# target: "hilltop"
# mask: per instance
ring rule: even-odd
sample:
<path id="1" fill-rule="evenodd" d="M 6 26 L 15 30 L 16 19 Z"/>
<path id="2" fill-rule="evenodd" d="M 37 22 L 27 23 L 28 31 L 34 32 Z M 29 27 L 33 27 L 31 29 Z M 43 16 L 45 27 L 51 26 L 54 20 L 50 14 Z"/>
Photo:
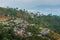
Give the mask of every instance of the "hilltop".
<path id="1" fill-rule="evenodd" d="M 25 30 L 25 26 L 26 26 L 27 28 L 26 28 L 26 32 L 32 32 L 34 35 L 34 37 L 36 32 L 37 32 L 37 35 L 39 31 L 41 31 L 40 28 L 47 28 L 50 29 L 50 33 L 47 35 L 45 36 L 39 37 L 42 38 L 44 40 L 43 38 L 45 38 L 46 39 L 47 38 L 47 40 L 48 40 L 48 38 L 51 40 L 51 39 L 55 39 L 56 38 L 56 40 L 58 40 L 60 38 L 60 16 L 57 16 L 57 15 L 52 15 L 52 14 L 44 15 L 44 14 L 41 14 L 37 12 L 37 13 L 33 13 L 33 12 L 30 13 L 28 11 L 24 9 L 23 11 L 22 9 L 18 9 L 18 8 L 8 8 L 8 7 L 7 8 L 2 8 L 2 7 L 0 7 L 0 30 L 1 30 L 0 34 L 2 38 L 6 36 L 8 38 L 7 35 L 10 34 L 9 37 L 11 37 L 11 35 L 14 35 L 10 33 L 9 32 L 11 32 L 12 29 L 14 29 L 16 26 L 18 30 L 17 31 L 19 31 L 20 29 L 19 29 L 20 27 Z M 4 29 L 5 27 L 9 27 L 9 31 L 6 32 L 6 33 L 5 33 L 5 29 Z M 2 35 L 1 35 L 2 33 L 4 34 L 3 37 L 2 37 Z M 24 27 L 23 26 L 21 27 L 21 25 L 25 25 Z M 28 26 L 26 26 L 27 24 Z M 56 35 L 57 37 L 55 37 Z M 31 34 L 31 33 L 28 33 Z M 10 29 L 10 28 L 12 28 Z M 52 31 L 54 31 L 52 32 Z M 13 32 L 13 33 L 15 33 Z M 4 35 L 6 35 L 4 36 Z M 33 25 L 33 26 L 32 26 Z M 8 32 L 8 33 L 7 32 Z M 5 34 L 4 33 L 5 33 Z M 6 34 L 7 33 L 7 34 Z M 18 37 L 19 38 L 19 37 Z"/>

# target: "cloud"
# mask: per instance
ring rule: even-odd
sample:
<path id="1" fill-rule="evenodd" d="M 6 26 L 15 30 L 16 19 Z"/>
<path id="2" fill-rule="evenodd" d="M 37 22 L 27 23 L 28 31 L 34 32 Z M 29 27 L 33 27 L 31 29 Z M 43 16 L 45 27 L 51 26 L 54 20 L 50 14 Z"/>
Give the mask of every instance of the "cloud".
<path id="1" fill-rule="evenodd" d="M 13 7 L 26 8 L 30 8 L 40 5 L 60 5 L 60 0 L 0 0 L 0 6 L 2 6 L 7 7 L 5 6 Z"/>

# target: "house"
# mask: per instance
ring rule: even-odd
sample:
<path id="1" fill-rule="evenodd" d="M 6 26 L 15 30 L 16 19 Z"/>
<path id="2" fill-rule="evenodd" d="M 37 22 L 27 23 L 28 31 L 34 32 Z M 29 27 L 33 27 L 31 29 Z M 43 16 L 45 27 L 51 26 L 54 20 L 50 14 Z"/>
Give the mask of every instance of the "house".
<path id="1" fill-rule="evenodd" d="M 47 35 L 50 31 L 51 30 L 47 28 L 43 28 L 42 30 L 41 28 L 40 34 L 43 35 Z"/>
<path id="2" fill-rule="evenodd" d="M 38 28 L 41 29 L 43 29 L 43 27 Z"/>
<path id="3" fill-rule="evenodd" d="M 29 26 L 35 26 L 35 24 L 29 24 Z"/>
<path id="4" fill-rule="evenodd" d="M 24 30 L 20 29 L 15 27 L 13 30 L 15 35 L 23 37 L 24 35 Z"/>
<path id="5" fill-rule="evenodd" d="M 27 36 L 32 36 L 32 33 L 31 32 L 27 32 Z"/>
<path id="6" fill-rule="evenodd" d="M 9 25 L 8 22 L 2 22 L 4 26 L 5 25 Z"/>
<path id="7" fill-rule="evenodd" d="M 26 21 L 24 19 L 20 24 L 22 28 L 26 28 L 28 24 L 29 25 L 30 24 Z"/>
<path id="8" fill-rule="evenodd" d="M 24 34 L 23 30 L 19 29 L 19 31 L 18 29 L 16 33 L 20 36 L 23 36 Z"/>

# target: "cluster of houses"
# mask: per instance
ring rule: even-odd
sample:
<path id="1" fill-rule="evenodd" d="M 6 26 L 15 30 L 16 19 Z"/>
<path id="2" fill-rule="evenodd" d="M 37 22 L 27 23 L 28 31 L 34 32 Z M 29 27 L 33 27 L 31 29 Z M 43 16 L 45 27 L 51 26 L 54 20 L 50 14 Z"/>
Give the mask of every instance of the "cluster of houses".
<path id="1" fill-rule="evenodd" d="M 13 30 L 16 36 L 17 35 L 25 37 L 32 36 L 32 33 L 31 32 L 27 32 L 27 35 L 25 32 L 25 28 L 29 26 L 27 25 L 34 26 L 36 24 L 30 24 L 25 20 L 20 19 L 22 18 L 16 18 L 16 19 L 4 22 L 1 22 L 5 25 L 11 25 L 9 24 L 14 25 L 14 22 L 17 26 L 20 26 L 20 28 L 16 27 L 13 28 Z M 41 35 L 47 35 L 50 31 L 50 29 L 46 28 L 39 28 L 41 29 L 39 33 Z M 8 28 L 10 28 L 9 26 Z M 19 24 L 20 25 L 18 25 L 18 24 Z M 7 27 L 6 26 L 6 28 L 7 28 Z"/>

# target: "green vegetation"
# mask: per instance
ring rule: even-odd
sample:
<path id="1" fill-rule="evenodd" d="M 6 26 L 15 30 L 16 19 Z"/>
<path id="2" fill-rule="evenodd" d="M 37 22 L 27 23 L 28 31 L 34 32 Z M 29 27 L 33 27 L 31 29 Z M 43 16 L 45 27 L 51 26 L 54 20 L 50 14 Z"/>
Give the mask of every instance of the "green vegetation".
<path id="1" fill-rule="evenodd" d="M 5 25 L 5 24 L 3 24 L 3 22 L 0 22 L 0 40 L 25 40 L 26 39 L 26 40 L 48 40 L 48 39 L 55 40 L 52 35 L 53 35 L 52 32 L 50 32 L 51 33 L 45 36 L 42 36 L 42 37 L 38 37 L 36 35 L 40 30 L 39 28 L 42 27 L 42 28 L 49 28 L 51 31 L 54 31 L 54 33 L 56 33 L 60 35 L 60 16 L 49 14 L 48 15 L 41 15 L 40 13 L 39 14 L 36 13 L 36 14 L 35 13 L 30 13 L 24 9 L 24 10 L 18 9 L 18 8 L 9 8 L 7 7 L 7 8 L 2 8 L 2 7 L 0 7 L 0 18 L 6 17 L 8 20 L 6 20 L 6 22 L 9 22 L 9 25 Z M 20 18 L 27 21 L 29 24 L 35 24 L 34 26 L 27 26 L 27 28 L 25 28 L 25 33 L 27 33 L 27 32 L 31 32 L 33 35 L 32 37 L 29 37 L 27 39 L 25 37 L 17 36 L 14 33 L 13 29 L 14 29 L 14 27 L 21 28 L 21 25 L 20 24 L 17 24 L 15 22 L 9 22 L 10 20 L 15 20 L 16 18 Z M 12 17 L 9 19 L 7 17 Z M 8 28 L 5 28 L 5 27 L 8 27 Z M 20 25 L 18 26 L 18 25 Z M 45 37 L 43 38 L 43 37 Z M 4 21 L 5 22 L 5 21 Z M 46 37 L 46 38 L 45 38 Z"/>

